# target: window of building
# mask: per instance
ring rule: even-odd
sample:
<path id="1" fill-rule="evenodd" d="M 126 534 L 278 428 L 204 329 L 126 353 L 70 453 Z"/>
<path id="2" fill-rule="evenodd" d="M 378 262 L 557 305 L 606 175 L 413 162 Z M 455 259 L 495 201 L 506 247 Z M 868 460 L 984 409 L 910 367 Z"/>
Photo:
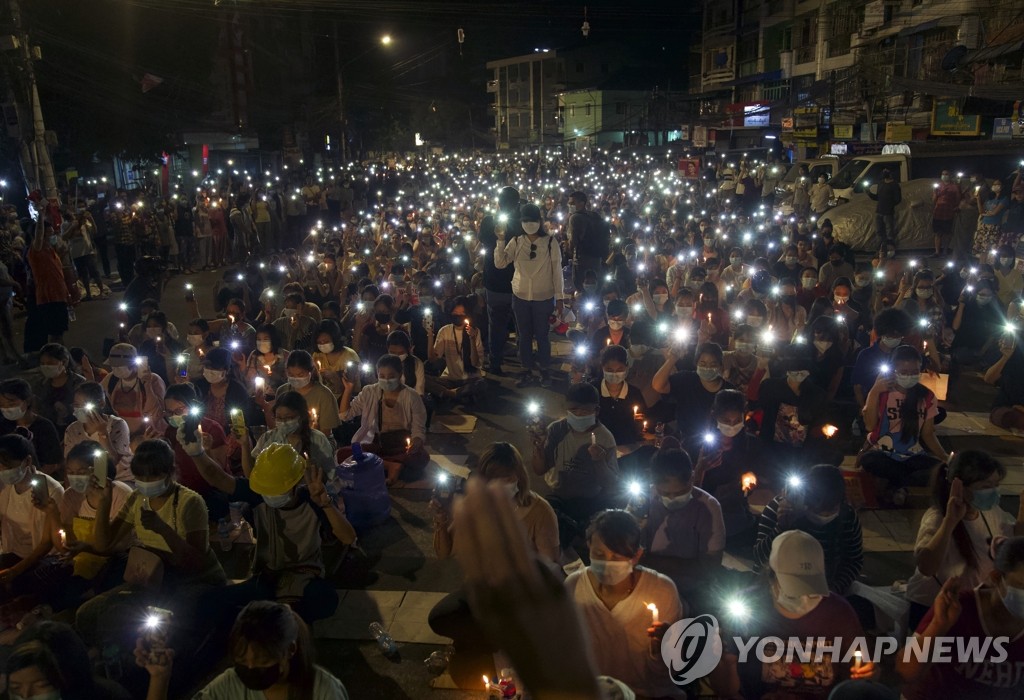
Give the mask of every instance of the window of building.
<path id="1" fill-rule="evenodd" d="M 591 103 L 587 103 L 585 106 L 585 116 L 591 116 Z"/>
<path id="2" fill-rule="evenodd" d="M 576 116 L 576 106 L 577 105 L 573 104 L 569 106 L 569 114 L 570 118 L 572 118 Z"/>

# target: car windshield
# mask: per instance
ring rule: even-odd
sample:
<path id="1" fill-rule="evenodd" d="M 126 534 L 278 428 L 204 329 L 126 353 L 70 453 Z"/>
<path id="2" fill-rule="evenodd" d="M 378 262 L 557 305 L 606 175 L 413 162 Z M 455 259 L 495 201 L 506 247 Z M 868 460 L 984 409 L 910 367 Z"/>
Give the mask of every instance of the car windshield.
<path id="1" fill-rule="evenodd" d="M 852 188 L 857 180 L 863 173 L 869 165 L 868 160 L 856 159 L 851 161 L 841 168 L 838 173 L 834 176 L 829 184 L 835 189 L 845 189 Z"/>

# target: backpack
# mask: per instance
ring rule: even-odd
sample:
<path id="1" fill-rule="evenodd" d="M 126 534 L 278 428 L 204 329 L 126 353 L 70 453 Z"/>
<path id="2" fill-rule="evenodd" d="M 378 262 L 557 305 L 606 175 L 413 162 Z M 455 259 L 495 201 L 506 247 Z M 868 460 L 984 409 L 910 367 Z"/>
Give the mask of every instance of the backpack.
<path id="1" fill-rule="evenodd" d="M 588 211 L 580 213 L 587 217 L 587 224 L 586 231 L 577 249 L 577 254 L 586 257 L 597 257 L 603 260 L 609 255 L 611 234 L 609 225 L 598 212 Z"/>

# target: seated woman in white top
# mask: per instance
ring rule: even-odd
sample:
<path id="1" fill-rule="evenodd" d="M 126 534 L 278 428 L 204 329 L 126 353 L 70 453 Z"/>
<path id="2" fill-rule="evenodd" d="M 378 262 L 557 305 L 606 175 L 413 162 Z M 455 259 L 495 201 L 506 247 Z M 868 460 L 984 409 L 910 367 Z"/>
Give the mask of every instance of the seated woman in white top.
<path id="1" fill-rule="evenodd" d="M 312 358 L 321 377 L 321 381 L 328 387 L 335 396 L 340 396 L 343 391 L 342 374 L 348 371 L 349 376 L 359 382 L 359 371 L 360 359 L 356 352 L 344 344 L 341 328 L 335 320 L 325 318 L 317 327 L 315 340 L 317 350 L 312 353 Z"/>
<path id="2" fill-rule="evenodd" d="M 105 393 L 101 385 L 95 382 L 86 382 L 79 386 L 74 395 L 73 402 L 73 413 L 76 420 L 67 429 L 64 439 L 64 454 L 66 459 L 75 446 L 87 440 L 93 440 L 99 443 L 115 465 L 116 479 L 131 484 L 134 480 L 130 467 L 132 456 L 129 428 L 125 420 L 110 413 Z"/>
<path id="3" fill-rule="evenodd" d="M 396 355 L 386 354 L 377 361 L 377 383 L 365 385 L 356 397 L 352 397 L 354 385 L 346 376 L 343 380 L 345 387 L 340 404 L 341 420 L 346 421 L 360 415 L 361 424 L 352 441 L 361 443 L 365 451 L 381 456 L 388 473 L 388 484 L 394 484 L 400 480 L 404 482 L 418 480 L 429 461 L 429 454 L 425 446 L 425 433 L 426 412 L 422 399 L 414 389 L 403 384 L 401 379 L 402 363 Z M 351 456 L 351 447 L 343 447 L 338 450 L 337 459 L 339 463 Z"/>
<path id="4" fill-rule="evenodd" d="M 932 483 L 932 504 L 922 517 L 915 546 L 915 562 L 918 568 L 908 582 L 906 596 L 911 604 L 909 620 L 910 629 L 914 629 L 933 602 L 943 583 L 951 577 L 959 577 L 960 591 L 968 591 L 989 580 L 993 570 L 993 562 L 989 554 L 992 538 L 1024 534 L 1024 512 L 1019 512 L 1016 518 L 999 506 L 999 485 L 1006 476 L 1006 467 L 990 455 L 980 450 L 966 450 L 955 454 L 948 465 L 940 464 L 936 469 Z"/>
<path id="5" fill-rule="evenodd" d="M 425 374 L 424 363 L 419 358 L 412 354 L 412 342 L 407 332 L 401 330 L 397 330 L 390 333 L 387 339 L 387 353 L 397 356 L 401 362 L 403 383 L 412 388 L 422 397 L 425 392 Z"/>
<path id="6" fill-rule="evenodd" d="M 308 455 L 309 459 L 326 473 L 330 473 L 335 466 L 333 446 L 325 435 L 312 427 L 311 410 L 302 394 L 293 390 L 282 395 L 274 402 L 273 413 L 275 427 L 267 430 L 257 441 L 250 453 L 247 440 L 240 439 L 247 429 L 241 427 L 235 428 L 237 437 L 242 447 L 242 465 L 245 476 L 249 476 L 256 457 L 270 444 L 279 443 L 290 444 L 299 454 Z"/>
<path id="7" fill-rule="evenodd" d="M 598 672 L 625 682 L 636 694 L 648 697 L 686 697 L 686 693 L 672 682 L 660 654 L 652 658 L 649 631 L 663 634 L 664 628 L 652 628 L 652 612 L 647 606 L 652 603 L 658 607 L 660 624 L 670 625 L 684 616 L 684 608 L 675 586 L 669 578 L 637 565 L 642 555 L 640 526 L 633 516 L 623 510 L 608 510 L 597 514 L 586 531 L 591 565 L 570 575 L 565 584 L 576 602 L 588 629 Z"/>

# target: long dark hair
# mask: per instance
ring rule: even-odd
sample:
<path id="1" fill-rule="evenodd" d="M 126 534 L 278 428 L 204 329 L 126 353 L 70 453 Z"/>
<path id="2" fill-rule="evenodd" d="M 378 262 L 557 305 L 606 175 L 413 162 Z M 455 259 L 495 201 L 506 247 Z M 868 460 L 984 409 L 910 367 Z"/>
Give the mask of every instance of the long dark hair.
<path id="1" fill-rule="evenodd" d="M 950 495 L 952 481 L 958 477 L 966 487 L 985 480 L 994 473 L 998 473 L 1002 479 L 1006 474 L 1006 469 L 1003 464 L 986 452 L 979 450 L 966 450 L 956 454 L 948 464 L 941 464 L 936 467 L 932 475 L 931 490 L 932 506 L 945 516 Z M 970 568 L 977 570 L 978 563 L 972 542 L 962 519 L 955 527 L 952 536 L 954 542 L 961 556 Z"/>
<path id="2" fill-rule="evenodd" d="M 60 691 L 61 697 L 67 700 L 90 699 L 98 696 L 95 680 L 93 676 L 86 646 L 68 624 L 51 621 L 42 621 L 29 628 L 18 637 L 15 648 L 8 660 L 6 668 L 7 673 L 34 666 L 38 668 L 52 685 Z"/>
<path id="3" fill-rule="evenodd" d="M 386 343 L 388 347 L 395 345 L 402 347 L 406 352 L 406 357 L 402 364 L 402 374 L 404 383 L 408 386 L 415 389 L 416 383 L 416 364 L 415 359 L 412 353 L 412 344 L 408 334 L 400 329 L 392 332 L 388 335 Z"/>
<path id="4" fill-rule="evenodd" d="M 299 428 L 297 432 L 301 442 L 301 453 L 309 454 L 311 445 L 311 429 L 309 411 L 309 407 L 305 398 L 298 391 L 289 391 L 280 395 L 275 402 L 275 407 L 281 406 L 296 412 L 298 414 Z"/>
<path id="5" fill-rule="evenodd" d="M 901 436 L 905 439 L 917 440 L 921 429 L 919 413 L 920 402 L 927 401 L 932 395 L 932 391 L 920 383 L 905 391 L 905 398 L 900 409 L 901 427 Z M 913 361 L 919 369 L 923 363 L 920 353 L 913 346 L 903 345 L 894 350 L 892 359 L 893 365 L 902 361 Z"/>
<path id="6" fill-rule="evenodd" d="M 289 686 L 289 698 L 303 699 L 313 697 L 315 679 L 314 650 L 308 628 L 301 618 L 288 606 L 272 601 L 252 601 L 242 610 L 232 628 L 229 639 L 229 652 L 235 661 L 244 657 L 250 647 L 269 658 L 280 660 L 286 656 L 291 645 L 295 644 L 295 653 L 290 659 L 287 679 Z"/>

